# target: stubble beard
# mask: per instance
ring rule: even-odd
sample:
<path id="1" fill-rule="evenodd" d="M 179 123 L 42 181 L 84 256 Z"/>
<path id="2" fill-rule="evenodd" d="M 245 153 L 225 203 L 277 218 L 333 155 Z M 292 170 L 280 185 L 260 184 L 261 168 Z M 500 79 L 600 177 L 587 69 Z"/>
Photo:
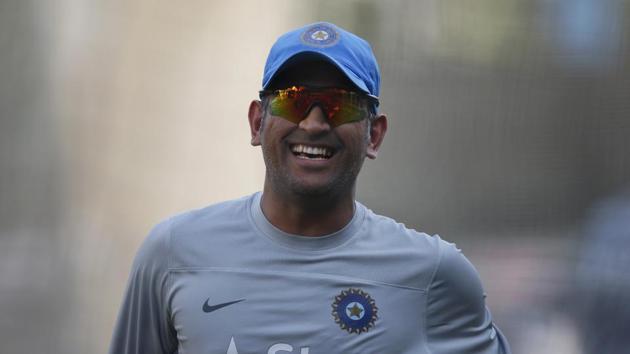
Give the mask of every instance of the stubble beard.
<path id="1" fill-rule="evenodd" d="M 326 183 L 310 184 L 293 175 L 284 164 L 270 157 L 271 152 L 267 152 L 263 144 L 263 157 L 266 168 L 266 181 L 275 192 L 280 195 L 292 196 L 304 198 L 333 198 L 342 196 L 349 193 L 354 195 L 354 190 L 357 178 L 363 163 L 363 159 L 358 159 L 352 162 L 347 168 L 332 176 Z"/>
<path id="2" fill-rule="evenodd" d="M 370 123 L 368 120 L 367 125 L 367 133 L 365 139 L 365 143 L 359 157 L 354 158 L 350 157 L 345 169 L 333 176 L 329 182 L 317 186 L 309 185 L 292 175 L 284 163 L 275 160 L 272 156 L 275 156 L 272 148 L 266 144 L 264 134 L 261 140 L 261 148 L 266 169 L 265 184 L 270 186 L 277 195 L 294 196 L 305 198 L 318 198 L 323 199 L 327 196 L 333 199 L 349 194 L 354 197 L 356 182 L 366 156 L 367 146 L 370 140 Z M 261 136 L 262 134 L 262 129 L 265 125 L 264 120 L 270 118 L 265 114 L 261 123 Z"/>

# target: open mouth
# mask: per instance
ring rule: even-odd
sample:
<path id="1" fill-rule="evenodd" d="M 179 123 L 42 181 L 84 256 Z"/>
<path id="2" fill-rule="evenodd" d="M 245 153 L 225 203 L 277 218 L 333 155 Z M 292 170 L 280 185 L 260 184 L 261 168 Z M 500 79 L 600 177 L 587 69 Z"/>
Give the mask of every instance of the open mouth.
<path id="1" fill-rule="evenodd" d="M 333 155 L 335 151 L 331 148 L 327 147 L 315 146 L 310 146 L 299 144 L 294 144 L 296 145 L 291 145 L 290 149 L 295 156 L 299 158 L 313 160 L 325 160 L 330 159 Z"/>

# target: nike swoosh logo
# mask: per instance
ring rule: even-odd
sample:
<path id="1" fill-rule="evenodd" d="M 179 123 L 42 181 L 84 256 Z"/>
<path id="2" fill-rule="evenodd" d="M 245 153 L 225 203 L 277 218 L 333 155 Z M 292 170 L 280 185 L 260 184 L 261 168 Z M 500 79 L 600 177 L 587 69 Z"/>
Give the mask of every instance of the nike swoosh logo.
<path id="1" fill-rule="evenodd" d="M 244 301 L 245 301 L 245 299 L 241 299 L 233 301 L 223 303 L 219 304 L 211 305 L 208 303 L 210 299 L 208 298 L 203 305 L 202 309 L 205 313 L 209 313 L 217 310 L 230 305 Z"/>

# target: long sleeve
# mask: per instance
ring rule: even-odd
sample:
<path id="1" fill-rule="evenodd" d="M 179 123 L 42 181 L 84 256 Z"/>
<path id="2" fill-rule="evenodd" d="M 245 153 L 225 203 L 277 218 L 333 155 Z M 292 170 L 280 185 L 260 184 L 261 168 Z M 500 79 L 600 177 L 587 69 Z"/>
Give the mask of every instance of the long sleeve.
<path id="1" fill-rule="evenodd" d="M 453 244 L 441 243 L 440 248 L 440 256 L 435 274 L 428 291 L 427 308 L 427 335 L 428 343 L 431 353 L 438 354 L 446 353 L 453 354 L 509 354 L 510 350 L 506 339 L 494 325 L 490 313 L 485 304 L 485 296 L 478 273 L 473 266 Z"/>
<path id="2" fill-rule="evenodd" d="M 168 222 L 164 222 L 153 229 L 140 248 L 135 257 L 110 346 L 109 354 L 133 354 L 148 353 L 157 354 L 174 353 L 177 349 L 177 339 L 176 334 L 170 322 L 168 303 L 168 284 L 169 280 L 168 265 L 168 245 L 170 233 Z"/>

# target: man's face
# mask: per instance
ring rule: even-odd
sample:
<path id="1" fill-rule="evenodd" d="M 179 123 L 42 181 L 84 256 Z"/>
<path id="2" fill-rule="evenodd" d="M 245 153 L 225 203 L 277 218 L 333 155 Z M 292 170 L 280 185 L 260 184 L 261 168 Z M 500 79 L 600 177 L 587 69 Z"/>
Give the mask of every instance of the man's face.
<path id="1" fill-rule="evenodd" d="M 259 113 L 267 115 L 258 129 L 252 123 L 252 145 L 261 145 L 267 173 L 266 180 L 277 192 L 316 196 L 329 193 L 338 194 L 353 191 L 356 179 L 366 156 L 375 157 L 378 146 L 374 150 L 374 145 L 368 137 L 367 118 L 361 121 L 342 124 L 334 128 L 329 124 L 321 107 L 315 105 L 298 125 L 285 119 L 270 114 L 268 109 Z M 284 71 L 274 82 L 273 89 L 282 89 L 293 86 L 318 87 L 333 87 L 353 90 L 353 86 L 344 75 L 330 64 L 319 61 L 297 64 Z M 250 107 L 250 124 L 252 121 L 252 107 Z"/>

